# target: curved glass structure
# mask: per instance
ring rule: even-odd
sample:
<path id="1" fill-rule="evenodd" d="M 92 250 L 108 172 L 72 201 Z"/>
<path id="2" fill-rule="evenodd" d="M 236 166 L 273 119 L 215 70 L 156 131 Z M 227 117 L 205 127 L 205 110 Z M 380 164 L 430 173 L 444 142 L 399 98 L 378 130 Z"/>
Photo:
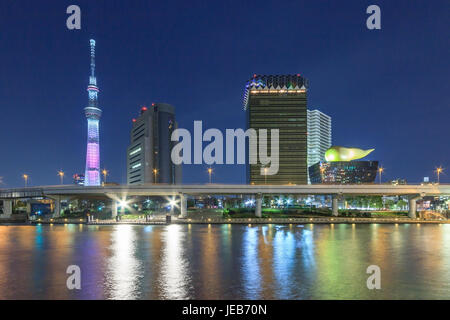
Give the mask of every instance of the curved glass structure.
<path id="1" fill-rule="evenodd" d="M 349 148 L 338 146 L 332 146 L 332 147 L 328 149 L 325 153 L 325 160 L 329 162 L 340 161 L 350 161 L 359 159 L 363 158 L 376 149 L 361 150 L 363 149 L 355 148 Z"/>

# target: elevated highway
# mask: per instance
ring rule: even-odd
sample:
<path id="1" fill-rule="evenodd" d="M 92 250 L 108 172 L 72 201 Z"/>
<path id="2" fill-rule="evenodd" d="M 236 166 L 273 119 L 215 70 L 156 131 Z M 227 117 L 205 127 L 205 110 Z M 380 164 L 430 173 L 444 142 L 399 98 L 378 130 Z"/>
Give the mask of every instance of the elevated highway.
<path id="1" fill-rule="evenodd" d="M 110 198 L 113 203 L 113 214 L 117 212 L 117 200 L 129 196 L 179 196 L 180 198 L 182 216 L 187 213 L 185 195 L 253 195 L 256 199 L 256 215 L 261 217 L 262 196 L 283 194 L 290 195 L 332 195 L 332 205 L 333 215 L 338 215 L 338 198 L 344 196 L 351 196 L 390 195 L 407 196 L 409 200 L 409 216 L 415 219 L 416 211 L 416 201 L 425 196 L 450 196 L 450 184 L 399 185 L 382 184 L 338 185 L 241 185 L 215 184 L 191 185 L 178 185 L 148 184 L 135 186 L 121 185 L 110 185 L 95 187 L 87 187 L 72 185 L 46 186 L 8 189 L 0 189 L 0 199 L 3 203 L 3 211 L 8 215 L 11 210 L 11 201 L 15 199 L 32 198 L 37 198 L 41 197 L 53 199 L 55 203 L 55 209 L 56 213 L 60 208 L 59 202 L 65 198 Z"/>

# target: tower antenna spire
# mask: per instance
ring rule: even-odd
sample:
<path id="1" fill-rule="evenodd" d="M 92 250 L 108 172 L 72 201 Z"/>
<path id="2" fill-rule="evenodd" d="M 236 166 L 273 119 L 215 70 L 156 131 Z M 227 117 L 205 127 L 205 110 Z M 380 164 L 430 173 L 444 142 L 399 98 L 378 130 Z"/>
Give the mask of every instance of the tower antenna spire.
<path id="1" fill-rule="evenodd" d="M 90 80 L 95 80 L 95 44 L 96 44 L 95 40 L 91 39 L 90 41 L 90 45 L 91 63 L 91 78 Z M 95 85 L 97 83 L 93 83 L 90 81 L 90 84 L 94 84 Z"/>

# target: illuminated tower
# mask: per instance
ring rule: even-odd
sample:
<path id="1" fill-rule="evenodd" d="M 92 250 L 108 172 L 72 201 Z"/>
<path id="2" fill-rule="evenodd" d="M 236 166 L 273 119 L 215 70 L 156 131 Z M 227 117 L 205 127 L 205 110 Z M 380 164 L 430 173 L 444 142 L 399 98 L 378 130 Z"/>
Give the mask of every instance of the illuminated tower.
<path id="1" fill-rule="evenodd" d="M 85 186 L 98 186 L 101 184 L 100 177 L 100 159 L 99 136 L 99 120 L 102 114 L 102 110 L 98 106 L 98 92 L 99 92 L 95 75 L 95 40 L 90 39 L 91 57 L 91 73 L 87 90 L 89 95 L 89 105 L 84 109 L 88 124 L 87 149 L 86 159 L 85 180 Z"/>

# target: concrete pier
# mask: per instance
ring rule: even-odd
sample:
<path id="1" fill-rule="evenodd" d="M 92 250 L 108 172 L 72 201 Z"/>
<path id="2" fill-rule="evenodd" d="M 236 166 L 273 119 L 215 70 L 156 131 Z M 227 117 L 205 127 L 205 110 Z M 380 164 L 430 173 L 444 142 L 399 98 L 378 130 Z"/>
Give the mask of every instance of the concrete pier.
<path id="1" fill-rule="evenodd" d="M 0 217 L 2 218 L 6 218 L 6 219 L 11 217 L 12 213 L 13 205 L 13 201 L 11 200 L 3 200 L 3 213 Z"/>
<path id="2" fill-rule="evenodd" d="M 417 200 L 421 199 L 421 196 L 417 195 L 414 195 L 409 197 L 409 206 L 408 217 L 414 219 L 416 218 L 417 206 Z"/>
<path id="3" fill-rule="evenodd" d="M 262 195 L 263 194 L 260 193 L 256 194 L 256 203 L 255 212 L 255 216 L 260 218 L 261 216 L 262 218 Z"/>
<path id="4" fill-rule="evenodd" d="M 48 197 L 49 199 L 53 200 L 53 208 L 52 217 L 55 218 L 59 218 L 61 215 L 61 202 L 62 196 L 58 195 L 53 195 Z"/>
<path id="5" fill-rule="evenodd" d="M 111 205 L 112 219 L 115 219 L 116 218 L 118 213 L 117 202 L 114 198 L 112 201 L 111 199 Z"/>
<path id="6" fill-rule="evenodd" d="M 338 205 L 338 197 L 337 195 L 333 195 L 332 198 L 332 214 L 333 216 L 337 216 L 339 215 L 338 208 L 339 210 Z"/>
<path id="7" fill-rule="evenodd" d="M 180 218 L 186 218 L 187 216 L 187 197 L 186 195 L 181 193 L 180 196 Z"/>
<path id="8" fill-rule="evenodd" d="M 53 217 L 56 218 L 60 217 L 61 215 L 61 197 L 59 196 L 55 196 L 51 198 L 54 200 L 54 206 Z"/>

